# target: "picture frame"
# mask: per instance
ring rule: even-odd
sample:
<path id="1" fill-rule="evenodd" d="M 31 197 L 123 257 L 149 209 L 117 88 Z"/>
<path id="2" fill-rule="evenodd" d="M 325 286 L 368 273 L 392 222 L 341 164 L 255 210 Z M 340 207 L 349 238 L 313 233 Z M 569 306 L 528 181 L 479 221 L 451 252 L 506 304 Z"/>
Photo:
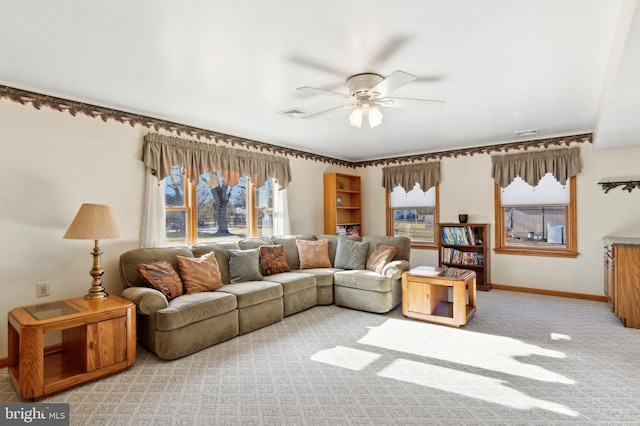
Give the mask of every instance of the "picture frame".
<path id="1" fill-rule="evenodd" d="M 341 196 L 337 196 L 336 202 L 337 206 L 338 207 L 342 207 L 343 203 L 342 198 Z"/>

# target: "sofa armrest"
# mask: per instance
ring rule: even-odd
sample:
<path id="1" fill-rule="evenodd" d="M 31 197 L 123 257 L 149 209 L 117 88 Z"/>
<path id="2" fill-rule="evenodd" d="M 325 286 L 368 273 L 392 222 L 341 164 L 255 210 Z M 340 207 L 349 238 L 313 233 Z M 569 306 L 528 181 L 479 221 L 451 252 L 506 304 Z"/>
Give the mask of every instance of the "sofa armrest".
<path id="1" fill-rule="evenodd" d="M 397 260 L 388 263 L 384 267 L 382 271 L 382 275 L 384 275 L 393 279 L 401 279 L 403 272 L 410 270 L 410 265 L 408 261 L 404 260 Z"/>
<path id="2" fill-rule="evenodd" d="M 150 315 L 155 314 L 156 311 L 168 307 L 168 300 L 161 292 L 155 289 L 143 287 L 129 287 L 123 291 L 122 296 L 127 299 L 136 304 L 137 308 L 137 312 L 146 315 Z"/>

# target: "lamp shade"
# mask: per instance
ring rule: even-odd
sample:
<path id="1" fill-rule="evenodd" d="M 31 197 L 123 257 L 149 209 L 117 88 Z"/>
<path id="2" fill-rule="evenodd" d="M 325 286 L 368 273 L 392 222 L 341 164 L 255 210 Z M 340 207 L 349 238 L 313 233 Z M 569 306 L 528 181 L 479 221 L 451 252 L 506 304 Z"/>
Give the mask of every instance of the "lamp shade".
<path id="1" fill-rule="evenodd" d="M 63 238 L 68 239 L 79 239 L 98 240 L 105 239 L 122 238 L 112 207 L 110 205 L 90 204 L 84 203 L 80 208 L 73 221 L 69 227 Z"/>

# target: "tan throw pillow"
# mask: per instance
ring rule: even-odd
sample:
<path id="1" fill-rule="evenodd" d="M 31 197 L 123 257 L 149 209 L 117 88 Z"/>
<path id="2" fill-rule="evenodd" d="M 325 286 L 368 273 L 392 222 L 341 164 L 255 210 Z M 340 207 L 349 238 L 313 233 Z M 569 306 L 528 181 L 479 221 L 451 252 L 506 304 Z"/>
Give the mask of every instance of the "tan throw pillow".
<path id="1" fill-rule="evenodd" d="M 220 270 L 214 252 L 210 252 L 199 258 L 190 258 L 181 256 L 177 256 L 178 263 L 184 286 L 187 294 L 197 293 L 215 290 L 223 286 Z"/>
<path id="2" fill-rule="evenodd" d="M 383 269 L 385 265 L 391 261 L 397 252 L 396 248 L 392 246 L 381 244 L 376 244 L 376 247 L 374 251 L 371 255 L 366 265 L 366 269 L 373 271 L 381 275 Z"/>
<path id="3" fill-rule="evenodd" d="M 177 273 L 167 261 L 161 261 L 150 264 L 138 264 L 138 271 L 147 284 L 151 287 L 161 292 L 170 300 L 183 294 L 184 290 L 182 281 Z"/>
<path id="4" fill-rule="evenodd" d="M 264 245 L 259 247 L 259 256 L 262 269 L 264 275 L 271 275 L 290 271 L 291 269 L 288 264 L 285 254 L 285 248 L 281 245 Z"/>
<path id="5" fill-rule="evenodd" d="M 328 254 L 328 240 L 311 241 L 301 240 L 296 240 L 300 261 L 300 269 L 323 268 L 331 268 L 332 266 Z"/>

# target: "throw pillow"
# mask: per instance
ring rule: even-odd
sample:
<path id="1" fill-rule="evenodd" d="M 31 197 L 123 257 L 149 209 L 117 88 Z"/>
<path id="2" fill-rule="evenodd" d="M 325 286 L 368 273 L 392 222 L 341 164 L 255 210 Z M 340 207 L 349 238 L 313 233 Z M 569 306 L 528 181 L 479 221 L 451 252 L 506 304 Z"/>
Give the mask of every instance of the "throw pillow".
<path id="1" fill-rule="evenodd" d="M 375 250 L 371 255 L 366 265 L 366 269 L 373 271 L 381 275 L 383 269 L 385 265 L 391 261 L 397 252 L 396 248 L 392 246 L 381 244 L 376 244 Z"/>
<path id="2" fill-rule="evenodd" d="M 285 248 L 281 245 L 264 245 L 259 247 L 259 254 L 260 262 L 264 275 L 271 275 L 279 273 L 292 271 L 288 264 L 285 254 Z"/>
<path id="3" fill-rule="evenodd" d="M 210 252 L 199 258 L 190 258 L 181 256 L 177 256 L 178 263 L 182 277 L 184 286 L 187 294 L 191 294 L 215 290 L 223 286 L 220 270 L 214 252 Z"/>
<path id="4" fill-rule="evenodd" d="M 230 283 L 239 283 L 249 281 L 260 281 L 264 279 L 259 269 L 260 264 L 259 257 L 259 252 L 258 247 L 254 249 L 244 250 L 235 250 L 231 249 L 227 250 L 227 253 L 229 261 L 229 267 Z"/>
<path id="5" fill-rule="evenodd" d="M 138 271 L 144 280 L 146 284 L 164 294 L 168 300 L 170 300 L 183 294 L 184 290 L 182 281 L 177 273 L 171 265 L 166 261 L 161 261 L 150 264 L 138 264 Z"/>
<path id="6" fill-rule="evenodd" d="M 338 239 L 336 252 L 335 265 L 336 268 L 355 270 L 361 270 L 365 269 L 366 258 L 369 244 L 368 242 L 361 242 L 348 238 L 341 238 Z"/>
<path id="7" fill-rule="evenodd" d="M 332 268 L 328 253 L 328 241 L 326 240 L 313 241 L 301 240 L 296 240 L 300 261 L 300 269 L 323 268 Z"/>

